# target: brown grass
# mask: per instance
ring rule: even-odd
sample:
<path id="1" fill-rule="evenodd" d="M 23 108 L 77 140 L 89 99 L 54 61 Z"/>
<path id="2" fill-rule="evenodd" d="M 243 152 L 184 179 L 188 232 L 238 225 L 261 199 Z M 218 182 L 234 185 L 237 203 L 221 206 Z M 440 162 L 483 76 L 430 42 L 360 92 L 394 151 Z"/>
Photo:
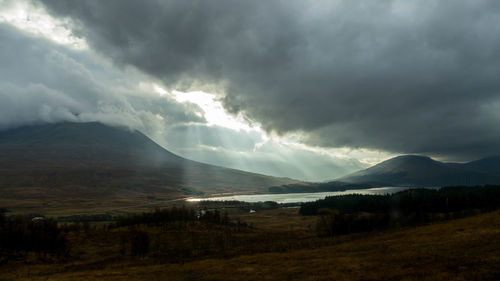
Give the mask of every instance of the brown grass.
<path id="1" fill-rule="evenodd" d="M 259 229 L 271 232 L 296 231 L 313 231 L 316 223 L 316 216 L 302 216 L 298 214 L 298 208 L 281 208 L 283 209 L 264 210 L 253 213 L 249 213 L 237 216 L 242 219 L 241 220 L 250 224 Z"/>
<path id="2" fill-rule="evenodd" d="M 500 280 L 500 211 L 463 219 L 369 235 L 358 239 L 336 245 L 310 249 L 297 250 L 284 253 L 266 253 L 235 257 L 227 259 L 209 259 L 193 261 L 183 264 L 154 264 L 150 259 L 115 262 L 98 257 L 92 262 L 82 260 L 64 264 L 42 264 L 26 265 L 21 262 L 0 266 L 0 280 Z M 263 216 L 262 226 L 277 230 L 278 224 L 271 218 L 266 222 Z M 289 223 L 283 213 L 284 225 Z M 254 217 L 256 226 L 260 219 Z"/>
<path id="3" fill-rule="evenodd" d="M 127 210 L 140 211 L 149 209 L 159 206 L 169 205 L 172 200 L 185 197 L 185 195 L 180 193 L 175 193 L 175 190 L 164 194 L 160 192 L 154 193 L 108 187 L 103 187 L 95 188 L 79 186 L 68 186 L 64 187 L 54 187 L 50 189 L 38 187 L 27 187 L 23 188 L 13 187 L 2 187 L 0 194 L 0 207 L 6 208 L 10 210 L 12 214 L 21 214 L 38 213 L 50 216 L 68 215 L 84 213 L 97 213 L 112 212 L 116 209 L 120 211 Z M 155 195 L 152 200 L 151 194 Z"/>

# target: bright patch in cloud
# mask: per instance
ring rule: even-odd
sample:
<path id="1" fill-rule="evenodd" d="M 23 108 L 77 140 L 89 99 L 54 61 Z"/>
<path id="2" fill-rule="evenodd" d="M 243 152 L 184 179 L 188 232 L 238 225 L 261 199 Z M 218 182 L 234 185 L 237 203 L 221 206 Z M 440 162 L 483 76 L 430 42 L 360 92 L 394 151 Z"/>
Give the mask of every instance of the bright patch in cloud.
<path id="1" fill-rule="evenodd" d="M 282 136 L 267 133 L 256 124 L 250 124 L 240 116 L 234 116 L 228 113 L 220 102 L 216 100 L 216 95 L 200 91 L 188 92 L 173 91 L 169 92 L 155 83 L 152 87 L 154 91 L 161 95 L 167 95 L 182 103 L 192 103 L 197 105 L 203 110 L 203 114 L 209 126 L 228 128 L 242 135 L 248 133 L 257 135 L 253 150 L 238 151 L 234 142 L 242 141 L 240 139 L 224 135 L 222 130 L 217 138 L 224 143 L 223 147 L 216 147 L 200 143 L 195 147 L 181 149 L 181 153 L 189 158 L 208 163 L 257 172 L 314 181 L 321 180 L 330 180 L 353 171 L 370 166 L 391 157 L 390 153 L 364 149 L 340 148 L 328 148 L 309 146 L 301 142 L 302 137 L 299 132 Z M 190 131 L 189 137 L 196 139 L 204 138 L 199 135 L 204 132 Z M 279 171 L 280 167 L 288 167 Z"/>
<path id="2" fill-rule="evenodd" d="M 170 93 L 161 87 L 155 84 L 153 87 L 155 91 L 161 95 L 166 95 L 168 94 L 181 103 L 188 102 L 198 105 L 203 110 L 203 114 L 199 113 L 201 115 L 207 120 L 208 125 L 215 125 L 235 130 L 258 131 L 264 134 L 258 126 L 251 126 L 240 116 L 234 116 L 229 114 L 223 107 L 220 101 L 216 101 L 216 95 L 200 91 L 188 92 L 173 91 Z"/>
<path id="3" fill-rule="evenodd" d="M 172 91 L 177 101 L 182 102 L 190 102 L 195 104 L 202 108 L 204 112 L 204 116 L 207 121 L 210 125 L 216 125 L 228 128 L 235 130 L 247 130 L 247 131 L 252 129 L 242 120 L 238 117 L 234 117 L 226 112 L 221 103 L 217 101 L 215 95 L 199 91 L 193 92 L 189 92 L 185 93 L 177 91 Z"/>
<path id="4" fill-rule="evenodd" d="M 153 84 L 153 88 L 155 92 L 159 93 L 161 95 L 165 95 L 169 93 L 167 91 L 156 84 Z"/>
<path id="5" fill-rule="evenodd" d="M 59 44 L 67 46 L 76 49 L 87 49 L 87 43 L 83 39 L 73 36 L 70 30 L 65 27 L 66 23 L 63 21 L 52 17 L 41 7 L 33 5 L 30 1 L 18 1 L 0 0 L 0 23 L 4 22 L 12 25 L 22 30 L 31 34 L 49 39 Z"/>

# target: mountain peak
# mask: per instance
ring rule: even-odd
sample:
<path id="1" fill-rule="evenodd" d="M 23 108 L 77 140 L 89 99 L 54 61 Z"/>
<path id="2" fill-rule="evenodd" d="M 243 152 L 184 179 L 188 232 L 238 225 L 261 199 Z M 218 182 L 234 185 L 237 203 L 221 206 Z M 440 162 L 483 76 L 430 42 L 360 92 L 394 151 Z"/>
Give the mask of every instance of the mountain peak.
<path id="1" fill-rule="evenodd" d="M 433 167 L 441 164 L 441 163 L 430 158 L 431 157 L 416 155 L 402 155 L 387 160 L 367 169 L 377 173 L 397 170 L 419 169 L 418 170 L 424 169 L 428 167 Z"/>
<path id="2" fill-rule="evenodd" d="M 393 158 L 389 159 L 392 160 L 396 160 L 400 159 L 409 160 L 433 160 L 430 157 L 422 155 L 414 155 L 410 154 L 408 155 L 403 155 L 397 156 Z"/>
<path id="3" fill-rule="evenodd" d="M 114 127 L 94 122 L 89 123 L 63 123 L 28 126 L 8 130 L 0 132 L 0 176 L 3 180 L 0 186 L 62 186 L 66 185 L 115 187 L 134 186 L 140 188 L 157 188 L 166 192 L 165 188 L 178 192 L 185 189 L 209 192 L 232 192 L 245 190 L 250 192 L 276 185 L 294 182 L 293 180 L 272 177 L 209 165 L 189 160 L 173 154 L 156 143 L 140 132 L 121 127 Z M 20 174 L 24 177 L 16 176 Z"/>
<path id="4" fill-rule="evenodd" d="M 117 166 L 156 165 L 163 162 L 178 162 L 186 160 L 166 150 L 138 131 L 133 131 L 124 127 L 114 127 L 95 122 L 85 123 L 77 123 L 63 122 L 65 123 L 47 124 L 21 127 L 0 132 L 0 153 L 15 155 L 9 158 L 16 160 L 20 166 L 27 167 L 41 166 L 46 167 L 70 167 L 74 165 L 91 167 L 106 165 Z"/>
<path id="5" fill-rule="evenodd" d="M 356 183 L 374 182 L 397 186 L 429 186 L 462 185 L 493 184 L 500 183 L 500 172 L 498 168 L 494 169 L 494 163 L 500 164 L 500 158 L 489 158 L 472 162 L 465 164 L 444 163 L 431 159 L 430 157 L 417 155 L 403 155 L 389 159 L 367 169 L 359 171 L 339 179 L 341 181 Z"/>
<path id="6" fill-rule="evenodd" d="M 431 158 L 427 156 L 417 155 L 400 155 L 382 162 L 383 163 L 399 163 L 397 164 L 406 163 L 430 163 L 437 162 Z"/>

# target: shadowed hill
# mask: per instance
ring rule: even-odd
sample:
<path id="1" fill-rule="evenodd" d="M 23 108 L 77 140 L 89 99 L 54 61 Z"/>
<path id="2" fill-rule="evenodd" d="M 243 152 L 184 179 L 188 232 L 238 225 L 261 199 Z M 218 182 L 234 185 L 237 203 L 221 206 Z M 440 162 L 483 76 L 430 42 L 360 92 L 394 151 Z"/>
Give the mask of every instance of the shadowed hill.
<path id="1" fill-rule="evenodd" d="M 469 185 L 500 184 L 500 157 L 490 157 L 467 163 L 444 163 L 437 161 L 425 156 L 409 155 L 395 157 L 382 162 L 367 169 L 362 170 L 329 182 L 319 183 L 296 183 L 280 186 L 269 187 L 269 192 L 274 193 L 326 192 L 327 191 L 342 191 L 352 189 L 361 189 L 382 186 L 417 186 L 424 187 L 460 185 Z"/>
<path id="2" fill-rule="evenodd" d="M 462 164 L 464 168 L 471 170 L 483 172 L 500 176 L 500 156 L 490 156 L 492 157 L 487 157 L 482 159 Z"/>
<path id="3" fill-rule="evenodd" d="M 4 197 L 13 197 L 12 193 L 27 192 L 37 187 L 37 192 L 31 198 L 36 198 L 36 194 L 41 196 L 60 189 L 61 196 L 104 197 L 110 194 L 127 194 L 140 197 L 159 196 L 175 197 L 195 194 L 229 192 L 252 192 L 265 191 L 270 186 L 290 183 L 294 180 L 267 176 L 195 162 L 178 156 L 166 150 L 138 131 L 112 127 L 97 123 L 61 123 L 23 127 L 0 132 L 0 187 L 2 187 Z"/>
<path id="4" fill-rule="evenodd" d="M 375 182 L 386 185 L 405 186 L 431 186 L 464 185 L 495 184 L 500 183 L 500 177 L 494 173 L 489 173 L 499 166 L 492 165 L 489 161 L 480 160 L 464 164 L 448 163 L 443 163 L 424 156 L 408 155 L 396 157 L 380 163 L 367 169 L 359 171 L 339 179 L 341 181 L 354 183 L 367 182 Z"/>
<path id="5" fill-rule="evenodd" d="M 12 167 L 35 168 L 62 167 L 66 168 L 73 167 L 135 167 L 142 166 L 147 167 L 165 164 L 179 165 L 188 161 L 164 149 L 138 131 L 133 131 L 123 128 L 116 128 L 103 125 L 99 123 L 61 123 L 57 124 L 23 127 L 0 132 L 0 164 L 8 164 Z"/>

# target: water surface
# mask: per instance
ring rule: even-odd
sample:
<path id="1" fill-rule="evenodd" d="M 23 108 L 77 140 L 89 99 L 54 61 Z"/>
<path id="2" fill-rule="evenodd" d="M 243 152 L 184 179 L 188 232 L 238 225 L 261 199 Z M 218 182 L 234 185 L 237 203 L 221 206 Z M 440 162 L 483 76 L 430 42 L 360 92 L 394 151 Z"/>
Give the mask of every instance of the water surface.
<path id="1" fill-rule="evenodd" d="M 286 203 L 307 202 L 314 201 L 325 198 L 327 196 L 331 196 L 351 194 L 389 194 L 411 188 L 409 187 L 378 187 L 380 188 L 360 189 L 356 189 L 343 191 L 331 192 L 300 193 L 269 194 L 245 195 L 219 196 L 215 197 L 193 198 L 186 199 L 189 201 L 193 202 L 200 201 L 230 201 L 237 200 L 235 201 L 253 202 L 274 201 L 278 203 Z"/>

